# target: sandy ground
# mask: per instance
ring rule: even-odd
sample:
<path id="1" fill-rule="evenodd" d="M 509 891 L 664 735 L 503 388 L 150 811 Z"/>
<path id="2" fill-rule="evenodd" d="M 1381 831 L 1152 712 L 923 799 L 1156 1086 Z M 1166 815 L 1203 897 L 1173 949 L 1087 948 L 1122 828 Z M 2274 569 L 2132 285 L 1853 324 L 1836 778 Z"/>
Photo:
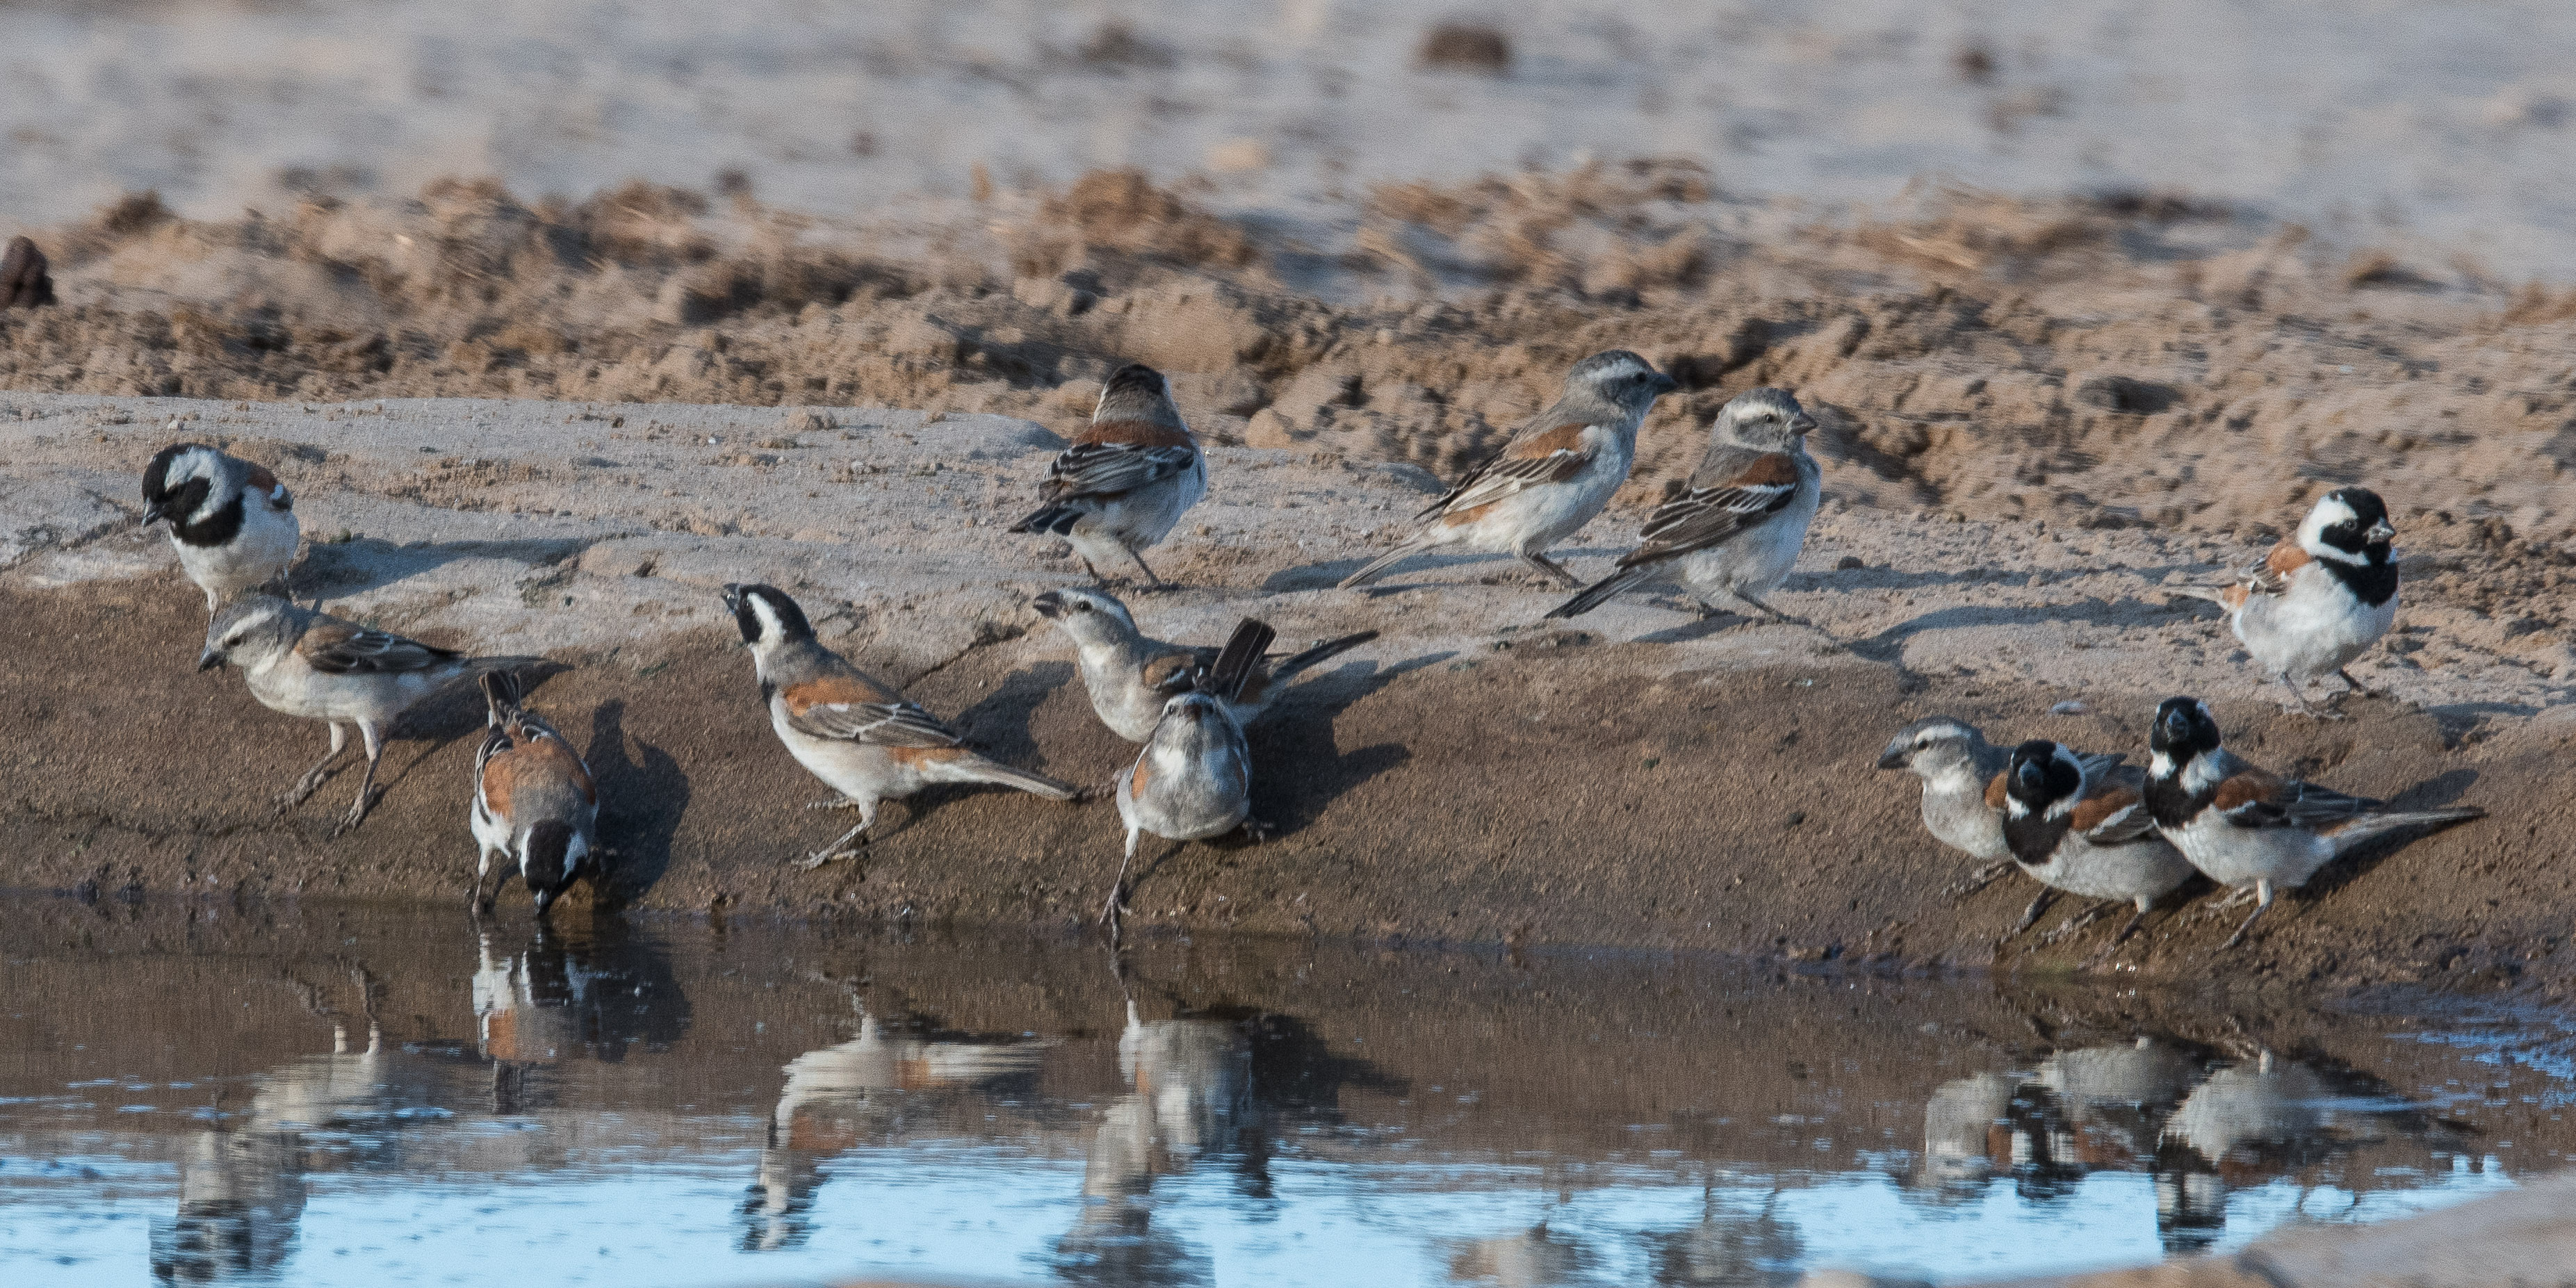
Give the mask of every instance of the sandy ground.
<path id="1" fill-rule="evenodd" d="M 1151 851 L 1136 908 L 1147 925 L 1429 940 L 1687 946 L 1884 966 L 2061 966 L 2090 954 L 2110 927 L 2049 947 L 1995 943 L 2029 892 L 2009 882 L 1956 907 L 1940 892 L 1963 868 L 1919 830 L 1910 782 L 1869 767 L 1892 728 L 1946 710 L 2013 738 L 2040 734 L 2141 755 L 2146 715 L 2167 692 L 2207 694 L 2246 755 L 2350 789 L 2416 803 L 2477 802 L 2496 817 L 2328 872 L 2242 955 L 2212 958 L 2224 921 L 2163 921 L 2113 969 L 2352 987 L 2390 981 L 2559 986 L 2566 866 L 2559 747 L 2576 729 L 2554 668 L 2518 651 L 2476 597 L 2427 568 L 2397 641 L 2360 668 L 2394 695 L 2329 726 L 2282 716 L 2211 617 L 2169 589 L 2244 561 L 2255 547 L 2157 532 L 1915 521 L 1837 505 L 1778 602 L 1814 627 L 1700 621 L 1667 602 L 1627 600 L 1571 625 L 1535 624 L 1556 594 L 1496 560 L 1428 567 L 1375 594 L 1330 589 L 1432 485 L 1417 471 L 1306 451 L 1216 449 L 1213 492 L 1160 558 L 1185 589 L 1135 600 L 1145 624 L 1169 638 L 1217 639 L 1239 613 L 1258 612 L 1294 641 L 1370 626 L 1384 632 L 1260 726 L 1255 811 L 1283 829 L 1272 844 Z M 472 862 L 463 819 L 476 709 L 467 694 L 422 715 L 388 756 L 388 795 L 365 829 L 334 842 L 326 826 L 349 776 L 283 820 L 266 802 L 321 745 L 321 731 L 260 710 L 234 675 L 191 672 L 204 614 L 159 535 L 133 532 L 132 476 L 171 416 L 278 469 L 312 538 L 298 588 L 356 619 L 474 650 L 542 653 L 573 665 L 537 695 L 599 768 L 624 865 L 616 896 L 643 905 L 1068 925 L 1093 915 L 1119 848 L 1112 810 L 963 790 L 918 799 L 865 862 L 799 874 L 782 863 L 837 828 L 798 807 L 823 795 L 776 747 L 716 586 L 764 578 L 799 594 L 830 644 L 897 680 L 995 754 L 1083 782 L 1104 782 L 1127 757 L 1082 701 L 1065 643 L 1026 606 L 1037 591 L 1081 580 L 1069 556 L 1006 532 L 1056 440 L 1039 426 L 994 416 L 465 402 L 301 406 L 22 396 L 0 435 L 12 482 L 5 695 L 20 768 L 6 817 L 17 885 L 216 893 L 460 897 Z M 1614 512 L 1570 543 L 1578 567 L 1598 566 L 1634 520 Z"/>
<path id="2" fill-rule="evenodd" d="M 635 178 L 701 187 L 725 171 L 779 204 L 830 216 L 971 194 L 980 172 L 1004 188 L 1065 183 L 1093 167 L 1141 164 L 1163 180 L 1205 174 L 1227 212 L 1294 226 L 1310 241 L 1347 215 L 1371 183 L 1572 166 L 1580 157 L 1670 156 L 1707 166 L 1728 191 L 1825 210 L 1882 203 L 1925 174 L 2044 197 L 2071 189 L 2184 188 L 2316 228 L 2345 246 L 2426 241 L 2511 278 L 2564 276 L 2576 250 L 2576 178 L 2563 163 L 2576 81 L 2554 54 L 2576 40 L 2576 14 L 2547 0 L 2430 7 L 2295 0 L 2085 0 L 2045 6 L 1809 0 L 1453 5 L 1444 0 L 1048 5 L 1019 0 L 831 6 L 768 0 L 712 8 L 671 3 L 242 3 L 196 0 L 94 6 L 39 0 L 8 5 L 7 75 L 0 78 L 0 220 L 52 225 L 129 190 L 155 189 L 193 218 L 289 207 L 303 193 L 400 199 L 443 174 L 494 175 L 524 194 L 578 196 Z M 1418 56 L 1431 26 L 1462 19 L 1494 28 L 1511 56 L 1497 74 L 1423 67 Z"/>

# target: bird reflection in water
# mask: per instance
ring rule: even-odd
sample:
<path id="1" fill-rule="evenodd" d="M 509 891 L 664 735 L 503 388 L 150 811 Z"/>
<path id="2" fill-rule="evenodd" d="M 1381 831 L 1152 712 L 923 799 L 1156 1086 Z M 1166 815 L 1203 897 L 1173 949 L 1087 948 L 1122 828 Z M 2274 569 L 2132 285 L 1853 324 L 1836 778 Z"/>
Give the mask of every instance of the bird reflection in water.
<path id="1" fill-rule="evenodd" d="M 150 1258 L 155 1276 L 164 1283 L 209 1283 L 272 1277 L 292 1255 L 312 1173 L 323 1172 L 409 1173 L 417 1168 L 408 1144 L 410 1131 L 478 1111 L 487 1086 L 495 1113 L 525 1112 L 524 1071 L 580 1058 L 616 1061 L 636 1042 L 665 1043 L 686 1024 L 687 1007 L 661 952 L 613 922 L 559 934 L 539 928 L 521 952 L 501 953 L 490 930 L 481 934 L 471 994 L 480 1034 L 480 1059 L 448 1044 L 388 1042 L 376 1015 L 380 984 L 365 967 L 351 971 L 364 1027 L 361 1039 L 349 1015 L 329 1004 L 329 990 L 302 984 L 307 1008 L 332 1026 L 332 1049 L 257 1075 L 248 1109 L 222 1128 L 196 1133 L 181 1162 L 178 1211 L 152 1229 Z"/>
<path id="2" fill-rule="evenodd" d="M 1050 1268 L 1066 1282 L 1109 1285 L 1184 1285 L 1212 1281 L 1210 1256 L 1155 1223 L 1157 1180 L 1220 1164 L 1234 1170 L 1236 1194 L 1254 1205 L 1275 1205 L 1270 1165 L 1277 1140 L 1293 1132 L 1338 1125 L 1340 1092 L 1348 1086 L 1402 1092 L 1407 1084 L 1382 1075 L 1366 1061 L 1337 1056 L 1308 1024 L 1291 1016 L 1228 1006 L 1193 1007 L 1169 997 L 1170 1018 L 1148 1020 L 1130 985 L 1125 957 L 1112 958 L 1125 1003 L 1117 1055 L 1124 1092 L 1103 1111 L 1086 1155 L 1080 1216 L 1054 1249 Z"/>
<path id="3" fill-rule="evenodd" d="M 784 1067 L 785 1084 L 769 1120 L 756 1178 L 741 1209 L 741 1247 L 747 1251 L 775 1250 L 799 1245 L 809 1234 L 808 1216 L 826 1159 L 866 1141 L 889 1139 L 900 1131 L 907 1115 L 927 1107 L 921 1095 L 1000 1091 L 1006 1083 L 1036 1074 L 1049 1042 L 1025 1037 L 987 1037 L 945 1032 L 923 1020 L 888 1022 L 871 1014 L 854 988 L 850 994 L 859 1030 L 852 1040 L 799 1055 Z"/>
<path id="4" fill-rule="evenodd" d="M 675 1041 L 688 1025 L 688 1006 L 663 954 L 650 940 L 628 933 L 622 921 L 611 918 L 559 928 L 535 921 L 517 951 L 503 951 L 504 932 L 478 924 L 478 959 L 471 986 L 481 1055 L 489 1062 L 490 1112 L 509 1116 L 554 1106 L 557 1097 L 549 1076 L 570 1060 L 620 1063 L 637 1043 L 657 1050 Z"/>
<path id="5" fill-rule="evenodd" d="M 1696 1224 L 1678 1231 L 1653 1236 L 1652 1282 L 1660 1288 L 1783 1288 L 1800 1280 L 1804 1245 L 1794 1225 L 1776 1215 L 1778 1192 L 1775 1188 L 1754 1211 L 1725 1202 L 1713 1177 L 1704 1183 L 1702 1216 Z"/>
<path id="6" fill-rule="evenodd" d="M 1912 1178 L 1919 1198 L 1957 1204 L 1980 1195 L 1993 1178 L 2009 1175 L 2022 1198 L 2046 1204 L 2071 1194 L 2087 1175 L 2102 1171 L 2148 1172 L 2154 1180 L 2160 1237 L 2170 1253 L 2201 1250 L 2224 1234 L 2231 1191 L 2286 1179 L 2300 1186 L 2302 1209 L 2311 1190 L 2326 1184 L 2360 1195 L 2448 1171 L 2441 1162 L 2472 1134 L 2405 1101 L 2379 1080 L 2323 1057 L 2291 1060 L 2259 1047 L 2237 1055 L 2175 1039 L 2142 1036 L 2129 1042 L 2055 1052 L 2028 1074 L 1983 1073 L 1944 1082 L 1927 1102 L 1924 1150 Z"/>
<path id="7" fill-rule="evenodd" d="M 195 1132 L 181 1161 L 178 1206 L 172 1219 L 154 1224 L 149 1255 L 155 1277 L 164 1283 L 213 1283 L 268 1275 L 291 1255 L 307 1194 L 307 1170 L 381 1165 L 396 1151 L 389 1128 L 403 1120 L 405 1109 L 420 1102 L 436 1072 L 387 1052 L 374 1011 L 376 983 L 362 968 L 352 973 L 365 1021 L 364 1043 L 353 1043 L 347 1017 L 328 1004 L 326 990 L 304 986 L 306 1006 L 333 1026 L 332 1053 L 303 1058 L 258 1076 L 248 1111 L 225 1128 Z M 327 1136 L 338 1149 L 316 1149 L 313 1136 Z"/>

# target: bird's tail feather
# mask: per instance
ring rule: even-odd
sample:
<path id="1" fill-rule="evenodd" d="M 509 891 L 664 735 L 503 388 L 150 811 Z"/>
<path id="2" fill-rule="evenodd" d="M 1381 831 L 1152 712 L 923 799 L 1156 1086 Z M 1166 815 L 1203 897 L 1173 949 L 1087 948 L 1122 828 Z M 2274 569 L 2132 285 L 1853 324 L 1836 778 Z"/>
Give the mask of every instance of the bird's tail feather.
<path id="1" fill-rule="evenodd" d="M 1081 790 L 1073 785 L 1036 772 L 1017 768 L 978 755 L 960 758 L 950 763 L 957 777 L 964 780 L 1002 785 L 1058 800 L 1073 800 Z"/>
<path id="2" fill-rule="evenodd" d="M 1012 533 L 1044 533 L 1065 536 L 1086 511 L 1061 504 L 1046 506 L 1007 530 Z"/>
<path id="3" fill-rule="evenodd" d="M 495 729 L 505 726 L 520 707 L 524 696 L 524 687 L 513 672 L 505 670 L 486 670 L 477 675 L 478 683 L 488 702 L 487 725 Z"/>
<path id="4" fill-rule="evenodd" d="M 1614 573 L 1579 591 L 1562 604 L 1545 615 L 1545 619 L 1568 619 L 1587 613 L 1612 597 L 1648 579 L 1658 570 L 1651 566 L 1640 566 Z"/>
<path id="5" fill-rule="evenodd" d="M 1376 638 L 1380 632 L 1368 630 L 1319 643 L 1284 660 L 1271 671 L 1271 682 L 1274 686 L 1286 684 L 1303 671 Z"/>
<path id="6" fill-rule="evenodd" d="M 1276 635 L 1275 629 L 1255 618 L 1245 618 L 1239 624 L 1211 667 L 1201 688 L 1229 702 L 1237 701 Z"/>
<path id="7" fill-rule="evenodd" d="M 2336 856 L 2340 856 L 2391 833 L 2417 828 L 2433 828 L 2486 816 L 2486 811 L 2475 806 L 2444 809 L 2364 815 L 2334 831 L 2330 836 Z"/>
<path id="8" fill-rule="evenodd" d="M 1417 540 L 1408 540 L 1373 560 L 1338 583 L 1337 588 L 1348 589 L 1370 584 L 1382 576 L 1392 565 L 1417 552 L 1422 548 Z"/>

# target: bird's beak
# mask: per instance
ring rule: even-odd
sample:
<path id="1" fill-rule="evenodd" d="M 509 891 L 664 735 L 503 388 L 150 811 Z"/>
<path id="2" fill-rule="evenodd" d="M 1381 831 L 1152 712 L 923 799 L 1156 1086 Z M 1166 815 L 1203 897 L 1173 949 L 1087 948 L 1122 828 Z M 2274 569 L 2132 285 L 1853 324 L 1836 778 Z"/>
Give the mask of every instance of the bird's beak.
<path id="1" fill-rule="evenodd" d="M 534 915 L 541 920 L 548 916 L 551 905 L 555 898 L 554 891 L 540 890 L 533 895 Z"/>
<path id="2" fill-rule="evenodd" d="M 1802 411 L 1793 415 L 1788 425 L 1794 434 L 1803 436 L 1815 430 L 1819 424 L 1813 416 Z"/>
<path id="3" fill-rule="evenodd" d="M 2025 761 L 2018 769 L 2017 776 L 2028 789 L 2035 793 L 2044 792 L 2046 784 L 2045 770 L 2035 762 Z"/>
<path id="4" fill-rule="evenodd" d="M 2392 526 L 2383 519 L 2376 522 L 2364 532 L 2366 543 L 2383 543 L 2391 541 L 2396 534 Z"/>
<path id="5" fill-rule="evenodd" d="M 1679 383 L 1674 377 L 1662 372 L 1655 372 L 1653 386 L 1656 397 L 1672 393 L 1679 388 Z"/>
<path id="6" fill-rule="evenodd" d="M 147 528 L 167 517 L 163 507 L 160 503 L 155 502 L 147 506 L 140 527 Z"/>
<path id="7" fill-rule="evenodd" d="M 2177 743 L 2187 737 L 2190 729 L 2190 722 L 2185 712 L 2177 710 L 2168 714 L 2163 721 L 2164 730 L 2169 740 Z"/>
<path id="8" fill-rule="evenodd" d="M 1032 601 L 1033 608 L 1045 618 L 1056 619 L 1062 615 L 1064 601 L 1057 592 L 1049 591 L 1036 596 Z"/>
<path id="9" fill-rule="evenodd" d="M 1881 770 L 1892 770 L 1906 768 L 1908 761 L 1908 748 L 1901 744 L 1894 744 L 1887 748 L 1877 760 L 1876 767 Z"/>
<path id="10" fill-rule="evenodd" d="M 213 669 L 223 664 L 225 660 L 224 654 L 218 650 L 210 647 L 201 651 L 196 668 L 201 672 Z"/>

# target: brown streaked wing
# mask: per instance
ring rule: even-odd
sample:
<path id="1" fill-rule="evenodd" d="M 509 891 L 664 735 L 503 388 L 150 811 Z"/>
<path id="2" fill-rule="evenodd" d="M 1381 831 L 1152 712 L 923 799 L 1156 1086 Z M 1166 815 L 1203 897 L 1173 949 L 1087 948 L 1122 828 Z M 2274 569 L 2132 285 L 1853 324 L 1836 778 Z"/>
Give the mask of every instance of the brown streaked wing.
<path id="1" fill-rule="evenodd" d="M 1795 463 L 1785 452 L 1763 455 L 1722 487 L 1695 490 L 1654 510 L 1641 530 L 1641 544 L 1616 562 L 1622 569 L 1722 544 L 1787 508 L 1794 501 L 1799 478 Z"/>
<path id="2" fill-rule="evenodd" d="M 392 674 L 425 671 L 458 658 L 461 654 L 381 631 L 370 630 L 336 619 L 324 618 L 313 623 L 298 640 L 294 648 L 315 670 L 329 674 Z"/>
<path id="3" fill-rule="evenodd" d="M 963 737 L 924 709 L 854 670 L 828 674 L 782 688 L 778 693 L 790 726 L 810 736 L 894 747 L 945 747 L 960 744 Z"/>
<path id="4" fill-rule="evenodd" d="M 2312 561 L 2312 557 L 2292 538 L 2283 538 L 2267 555 L 2263 561 L 2251 570 L 2244 584 L 2244 589 L 2251 594 L 2279 594 L 2286 591 L 2291 578 L 2299 568 Z"/>
<path id="5" fill-rule="evenodd" d="M 2143 796 L 2129 787 L 2109 787 L 2080 801 L 2070 815 L 2070 828 L 2097 844 L 2116 844 L 2140 839 L 2153 829 L 2152 817 L 2143 809 Z"/>
<path id="6" fill-rule="evenodd" d="M 1189 468 L 1197 456 L 1197 449 L 1185 440 L 1178 445 L 1140 446 L 1110 442 L 1084 442 L 1068 448 L 1054 460 L 1041 490 L 1043 500 L 1056 501 L 1079 496 L 1113 497 L 1171 477 Z"/>

